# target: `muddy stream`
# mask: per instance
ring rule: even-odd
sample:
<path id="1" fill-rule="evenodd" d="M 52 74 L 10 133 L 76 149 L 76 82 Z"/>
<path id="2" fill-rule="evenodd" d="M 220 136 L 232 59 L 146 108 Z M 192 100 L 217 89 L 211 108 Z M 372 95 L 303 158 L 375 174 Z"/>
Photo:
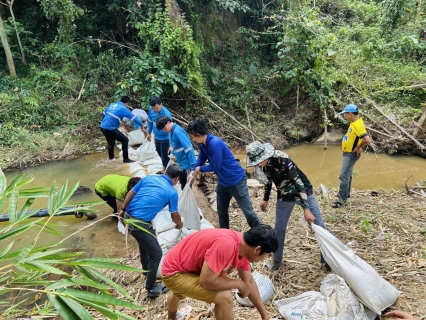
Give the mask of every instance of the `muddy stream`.
<path id="1" fill-rule="evenodd" d="M 112 173 L 129 175 L 129 165 L 118 161 L 108 162 L 106 153 L 94 153 L 70 160 L 50 163 L 36 167 L 22 170 L 26 178 L 36 178 L 28 187 L 45 186 L 51 186 L 54 180 L 59 187 L 67 180 L 70 186 L 78 182 L 82 185 L 90 188 L 92 192 L 82 194 L 73 199 L 80 201 L 87 201 L 100 200 L 94 192 L 94 185 L 104 175 Z M 90 222 L 86 217 L 78 219 L 73 216 L 53 217 L 54 228 L 62 232 L 64 236 L 72 234 L 94 222 L 93 225 L 77 233 L 65 242 L 65 247 L 82 250 L 92 256 L 105 257 L 118 257 L 126 255 L 125 242 L 124 236 L 117 231 L 117 224 L 111 217 L 98 221 L 101 218 L 113 212 L 108 205 L 104 204 L 93 207 L 99 218 Z M 423 182 L 426 178 L 426 160 L 419 157 L 376 155 L 372 153 L 363 153 L 361 158 L 356 165 L 352 185 L 356 189 L 366 189 L 370 190 L 393 189 L 402 190 L 405 182 L 408 177 L 412 176 L 408 183 Z M 342 158 L 340 146 L 331 146 L 325 151 L 321 145 L 303 145 L 285 150 L 295 162 L 305 173 L 316 189 L 321 183 L 330 188 L 338 188 L 338 177 Z M 64 237 L 45 233 L 37 245 L 49 244 L 60 240 Z M 30 230 L 19 237 L 18 241 L 24 246 L 32 241 L 38 232 Z M 244 168 L 246 162 L 244 150 L 237 150 L 236 156 Z M 46 200 L 37 200 L 31 209 L 35 210 L 46 207 Z M 8 183 L 21 171 L 6 172 Z"/>

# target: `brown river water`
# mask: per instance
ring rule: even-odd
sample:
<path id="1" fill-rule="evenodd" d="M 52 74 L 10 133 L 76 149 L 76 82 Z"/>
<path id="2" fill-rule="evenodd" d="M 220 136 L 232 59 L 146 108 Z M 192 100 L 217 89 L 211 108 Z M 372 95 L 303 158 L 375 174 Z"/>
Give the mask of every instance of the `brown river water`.
<path id="1" fill-rule="evenodd" d="M 113 212 L 108 205 L 102 204 L 93 208 L 98 215 L 98 219 L 90 221 L 85 217 L 78 219 L 73 216 L 56 217 L 52 219 L 54 228 L 62 232 L 64 236 L 51 235 L 46 233 L 41 238 L 37 245 L 58 242 L 66 236 L 76 233 L 62 244 L 71 249 L 83 250 L 92 256 L 103 257 L 118 257 L 127 255 L 124 236 L 118 232 L 116 222 L 110 217 L 100 219 Z M 40 166 L 22 170 L 26 178 L 36 178 L 28 187 L 49 186 L 55 181 L 57 186 L 61 186 L 67 179 L 70 186 L 78 182 L 82 185 L 91 188 L 92 192 L 83 194 L 76 197 L 77 201 L 87 201 L 100 200 L 93 191 L 95 183 L 106 174 L 115 173 L 125 175 L 129 174 L 129 165 L 118 161 L 112 163 L 106 162 L 107 152 L 84 155 L 73 160 L 53 162 Z M 409 185 L 426 180 L 426 159 L 413 156 L 399 156 L 377 155 L 373 153 L 363 153 L 356 165 L 352 184 L 352 188 L 369 190 L 392 189 L 403 190 L 406 179 L 410 176 L 414 177 L 408 181 Z M 338 178 L 342 157 L 340 146 L 330 146 L 325 151 L 323 146 L 303 144 L 284 150 L 302 170 L 308 177 L 314 187 L 319 187 L 320 183 L 330 188 L 337 188 L 339 183 Z M 29 244 L 39 232 L 31 230 L 18 236 L 20 247 Z M 244 150 L 239 150 L 235 154 L 244 168 L 246 164 L 246 158 Z M 47 208 L 46 200 L 37 200 L 31 209 Z M 12 171 L 5 174 L 9 183 L 20 171 Z"/>

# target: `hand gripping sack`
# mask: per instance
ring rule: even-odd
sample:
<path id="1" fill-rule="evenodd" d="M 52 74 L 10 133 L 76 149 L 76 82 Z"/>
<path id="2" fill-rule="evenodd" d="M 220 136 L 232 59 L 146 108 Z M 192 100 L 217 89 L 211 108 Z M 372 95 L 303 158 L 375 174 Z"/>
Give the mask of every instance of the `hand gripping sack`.
<path id="1" fill-rule="evenodd" d="M 353 251 L 342 243 L 328 231 L 319 226 L 312 224 L 312 228 L 314 232 L 324 258 L 332 270 L 344 279 L 363 304 L 373 311 L 379 314 L 385 309 L 393 304 L 397 299 L 400 293 L 397 289 L 379 275 L 375 269 L 362 259 Z"/>
<path id="2" fill-rule="evenodd" d="M 200 230 L 200 219 L 198 207 L 192 190 L 190 184 L 191 183 L 187 183 L 184 189 L 179 197 L 179 202 L 178 207 L 179 213 L 185 220 L 184 226 L 189 229 L 196 230 Z"/>
<path id="3" fill-rule="evenodd" d="M 144 135 L 141 130 L 135 130 L 130 132 L 129 132 L 127 136 L 129 140 L 128 145 L 131 146 L 143 144 L 144 139 L 145 139 Z"/>
<path id="4" fill-rule="evenodd" d="M 260 296 L 263 303 L 265 304 L 269 301 L 276 291 L 276 289 L 269 277 L 256 271 L 253 272 L 253 277 L 257 285 Z M 237 301 L 242 305 L 252 307 L 254 306 L 247 296 L 245 299 L 241 297 L 238 293 L 239 292 L 235 292 L 235 296 Z"/>
<path id="5" fill-rule="evenodd" d="M 138 156 L 140 161 L 143 161 L 154 158 L 157 154 L 156 152 L 155 145 L 152 141 L 152 140 L 144 144 L 140 147 Z"/>

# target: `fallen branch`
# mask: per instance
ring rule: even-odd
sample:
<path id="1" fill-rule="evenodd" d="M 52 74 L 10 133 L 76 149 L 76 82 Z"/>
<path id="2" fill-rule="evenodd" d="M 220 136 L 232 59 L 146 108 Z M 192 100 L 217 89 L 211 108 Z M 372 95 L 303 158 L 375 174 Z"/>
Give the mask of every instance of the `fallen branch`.
<path id="1" fill-rule="evenodd" d="M 220 107 L 208 97 L 197 89 L 191 85 L 189 86 L 213 105 L 220 110 L 225 114 L 235 121 L 235 122 L 245 129 L 258 139 L 259 141 L 264 142 L 261 138 L 257 136 L 254 132 L 241 123 L 231 115 Z M 242 140 L 241 138 L 240 140 Z"/>
<path id="2" fill-rule="evenodd" d="M 374 93 L 383 93 L 396 91 L 413 90 L 426 88 L 426 83 L 422 83 L 424 84 L 419 84 L 407 86 L 394 88 L 391 88 L 384 90 L 375 91 Z"/>
<path id="3" fill-rule="evenodd" d="M 85 77 L 80 91 L 78 97 L 76 101 L 79 101 L 84 91 L 85 84 L 86 80 L 86 79 Z"/>
<path id="4" fill-rule="evenodd" d="M 374 129 L 368 126 L 365 127 L 368 129 L 368 130 L 384 136 L 391 138 L 396 138 L 390 135 Z"/>
<path id="5" fill-rule="evenodd" d="M 378 111 L 389 121 L 393 124 L 402 132 L 409 138 L 418 146 L 419 146 L 421 150 L 425 149 L 426 147 L 418 141 L 406 131 L 399 125 L 394 121 L 389 118 L 388 117 L 378 106 L 376 106 L 374 102 L 370 99 L 366 97 L 364 99 L 369 103 Z M 352 86 L 360 95 L 361 93 L 358 89 L 353 86 Z"/>

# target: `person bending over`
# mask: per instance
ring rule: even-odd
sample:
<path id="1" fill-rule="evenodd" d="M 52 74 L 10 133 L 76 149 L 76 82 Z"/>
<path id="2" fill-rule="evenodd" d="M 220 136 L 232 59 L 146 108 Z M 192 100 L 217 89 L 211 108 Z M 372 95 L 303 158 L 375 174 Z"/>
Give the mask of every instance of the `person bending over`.
<path id="1" fill-rule="evenodd" d="M 163 281 L 171 291 L 167 297 L 168 319 L 175 320 L 180 301 L 187 297 L 215 304 L 214 311 L 216 320 L 233 320 L 233 298 L 232 289 L 236 289 L 243 298 L 248 297 L 261 315 L 262 320 L 268 320 L 270 317 L 261 299 L 257 285 L 250 271 L 250 263 L 259 262 L 265 259 L 278 248 L 278 241 L 275 231 L 269 225 L 258 225 L 243 234 L 229 229 L 207 229 L 201 230 L 185 238 L 168 252 L 163 260 L 162 273 Z M 226 277 L 236 269 L 240 279 L 233 279 Z"/>

